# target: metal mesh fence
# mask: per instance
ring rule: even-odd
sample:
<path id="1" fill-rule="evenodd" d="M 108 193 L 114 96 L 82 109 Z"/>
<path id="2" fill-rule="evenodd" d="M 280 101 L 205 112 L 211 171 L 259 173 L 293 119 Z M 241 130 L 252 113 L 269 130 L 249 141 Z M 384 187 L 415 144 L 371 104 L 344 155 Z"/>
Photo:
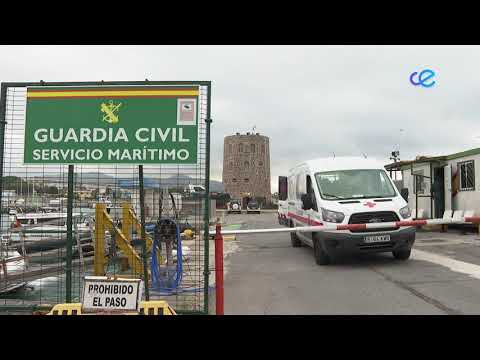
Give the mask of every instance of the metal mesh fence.
<path id="1" fill-rule="evenodd" d="M 139 171 L 136 165 L 75 165 L 74 172 L 72 279 L 66 282 L 67 240 L 66 227 L 67 209 L 68 165 L 23 165 L 26 100 L 26 86 L 10 86 L 6 89 L 3 152 L 1 208 L 0 281 L 0 309 L 26 306 L 49 305 L 65 302 L 67 286 L 71 287 L 72 302 L 80 302 L 84 275 L 94 275 L 95 231 L 95 208 L 97 203 L 103 204 L 117 228 L 122 229 L 126 205 L 140 221 Z M 208 302 L 208 266 L 208 242 L 204 238 L 204 231 L 208 217 L 205 198 L 188 191 L 189 185 L 200 185 L 208 188 L 207 169 L 208 165 L 207 128 L 209 85 L 201 84 L 199 102 L 198 144 L 197 163 L 192 165 L 144 165 L 146 233 L 154 240 L 155 225 L 160 218 L 175 219 L 182 234 L 174 244 L 173 255 L 173 268 L 178 270 L 181 262 L 181 281 L 168 291 L 155 288 L 150 289 L 150 300 L 159 299 L 167 300 L 172 307 L 181 312 L 205 312 Z M 105 234 L 106 276 L 135 276 L 134 270 L 127 265 L 126 256 L 117 244 L 118 239 L 114 232 L 110 231 Z M 141 235 L 134 222 L 129 235 L 133 249 L 142 257 Z M 163 271 L 165 250 L 161 245 L 156 249 L 159 269 Z M 152 268 L 152 250 L 147 255 L 149 272 Z"/>

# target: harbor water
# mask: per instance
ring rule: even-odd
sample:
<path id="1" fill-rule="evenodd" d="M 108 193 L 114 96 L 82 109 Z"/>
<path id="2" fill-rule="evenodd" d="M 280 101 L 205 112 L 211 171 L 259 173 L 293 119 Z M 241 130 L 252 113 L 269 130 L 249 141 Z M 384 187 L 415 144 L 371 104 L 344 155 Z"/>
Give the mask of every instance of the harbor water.
<path id="1" fill-rule="evenodd" d="M 26 286 L 10 293 L 0 294 L 0 305 L 7 302 L 6 299 L 11 300 L 16 300 L 21 304 L 23 300 L 26 303 L 32 303 L 53 304 L 65 301 L 65 283 L 66 277 L 64 272 L 59 270 L 57 274 L 53 274 L 49 276 L 26 283 Z M 32 254 L 28 254 L 27 267 L 44 267 L 62 263 L 66 257 L 66 249 L 63 247 L 52 251 L 44 252 L 39 252 Z M 82 279 L 84 275 L 91 275 L 93 272 L 93 265 L 86 265 L 84 269 L 80 268 L 80 264 L 74 264 L 72 271 L 72 302 L 80 301 Z M 9 214 L 1 214 L 1 230 L 2 234 L 7 233 L 10 226 Z M 82 208 L 75 208 L 72 212 L 92 215 L 94 209 Z M 108 269 L 114 271 L 116 269 Z M 85 273 L 82 273 L 83 269 Z"/>

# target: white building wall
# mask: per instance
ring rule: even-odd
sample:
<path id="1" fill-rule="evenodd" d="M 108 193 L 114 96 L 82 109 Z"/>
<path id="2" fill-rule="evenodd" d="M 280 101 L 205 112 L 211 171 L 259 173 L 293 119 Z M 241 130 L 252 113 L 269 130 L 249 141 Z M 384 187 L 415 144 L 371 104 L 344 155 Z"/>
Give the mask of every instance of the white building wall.
<path id="1" fill-rule="evenodd" d="M 447 161 L 452 167 L 452 176 L 457 170 L 457 164 L 469 160 L 474 160 L 475 176 L 475 189 L 468 191 L 463 191 L 459 190 L 456 196 L 452 197 L 453 210 L 471 210 L 475 211 L 475 215 L 480 215 L 480 155 L 473 155 L 455 159 Z"/>

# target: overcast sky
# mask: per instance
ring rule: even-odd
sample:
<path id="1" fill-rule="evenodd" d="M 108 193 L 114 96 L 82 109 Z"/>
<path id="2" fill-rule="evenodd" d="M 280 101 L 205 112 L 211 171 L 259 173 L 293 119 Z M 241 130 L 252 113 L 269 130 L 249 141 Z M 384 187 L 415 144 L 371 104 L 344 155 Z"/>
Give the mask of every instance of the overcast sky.
<path id="1" fill-rule="evenodd" d="M 259 133 L 270 136 L 272 191 L 277 191 L 277 176 L 286 174 L 289 168 L 302 160 L 327 156 L 358 155 L 378 158 L 388 163 L 391 152 L 400 146 L 400 158 L 406 160 L 418 155 L 439 155 L 480 147 L 480 69 L 480 47 L 476 46 L 0 46 L 0 81 L 60 81 L 167 80 L 212 80 L 212 179 L 221 180 L 222 168 L 223 137 L 238 132 L 247 132 L 255 125 Z M 434 70 L 436 84 L 430 88 L 415 87 L 409 81 L 410 73 L 427 68 Z"/>

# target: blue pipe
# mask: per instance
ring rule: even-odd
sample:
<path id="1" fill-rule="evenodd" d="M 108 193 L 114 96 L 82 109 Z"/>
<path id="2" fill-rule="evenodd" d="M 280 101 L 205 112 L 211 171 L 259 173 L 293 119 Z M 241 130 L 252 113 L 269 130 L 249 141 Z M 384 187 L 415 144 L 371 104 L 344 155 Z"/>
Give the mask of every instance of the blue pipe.
<path id="1" fill-rule="evenodd" d="M 152 253 L 151 264 L 152 284 L 150 289 L 155 292 L 157 292 L 161 295 L 171 295 L 176 293 L 195 292 L 200 292 L 204 290 L 203 287 L 195 288 L 181 288 L 181 284 L 183 277 L 183 259 L 182 246 L 179 226 L 173 219 L 164 219 L 172 223 L 174 223 L 176 227 L 177 249 L 177 265 L 175 273 L 175 280 L 173 286 L 171 284 L 171 269 L 167 269 L 167 278 L 162 278 L 159 273 L 160 269 L 157 259 L 158 240 L 154 238 Z"/>

